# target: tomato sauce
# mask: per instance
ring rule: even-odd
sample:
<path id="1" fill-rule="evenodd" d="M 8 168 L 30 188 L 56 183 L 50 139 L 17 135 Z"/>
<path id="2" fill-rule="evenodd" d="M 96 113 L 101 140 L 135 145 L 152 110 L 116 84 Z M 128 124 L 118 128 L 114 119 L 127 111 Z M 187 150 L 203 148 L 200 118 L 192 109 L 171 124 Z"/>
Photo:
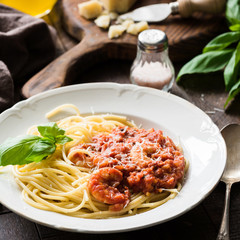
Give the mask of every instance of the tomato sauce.
<path id="1" fill-rule="evenodd" d="M 70 152 L 76 149 L 80 148 L 88 150 L 91 154 L 91 156 L 76 153 L 72 158 L 71 161 L 78 165 L 84 165 L 92 167 L 93 169 L 112 168 L 119 170 L 122 174 L 121 187 L 125 186 L 129 188 L 131 192 L 142 192 L 145 194 L 153 192 L 157 193 L 162 191 L 162 189 L 170 189 L 175 187 L 179 181 L 183 178 L 185 165 L 184 155 L 180 151 L 169 137 L 164 137 L 162 131 L 152 129 L 148 130 L 126 127 L 117 127 L 109 134 L 100 134 L 92 138 L 92 143 L 82 144 L 71 149 Z"/>

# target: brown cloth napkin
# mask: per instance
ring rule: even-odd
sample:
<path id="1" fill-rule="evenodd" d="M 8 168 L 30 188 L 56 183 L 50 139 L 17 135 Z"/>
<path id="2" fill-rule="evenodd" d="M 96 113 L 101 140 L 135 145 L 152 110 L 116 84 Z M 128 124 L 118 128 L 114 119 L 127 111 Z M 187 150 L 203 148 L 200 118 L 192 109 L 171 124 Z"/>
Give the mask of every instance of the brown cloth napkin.
<path id="1" fill-rule="evenodd" d="M 11 106 L 14 102 L 14 92 L 29 78 L 52 60 L 55 56 L 55 47 L 54 40 L 55 30 L 47 25 L 43 20 L 33 17 L 1 4 L 0 5 L 0 112 Z"/>

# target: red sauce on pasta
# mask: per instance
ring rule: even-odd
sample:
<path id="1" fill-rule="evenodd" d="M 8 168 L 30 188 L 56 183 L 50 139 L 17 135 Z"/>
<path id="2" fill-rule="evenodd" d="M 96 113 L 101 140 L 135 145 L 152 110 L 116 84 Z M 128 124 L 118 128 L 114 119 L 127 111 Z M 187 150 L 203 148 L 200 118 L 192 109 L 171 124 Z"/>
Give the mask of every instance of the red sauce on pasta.
<path id="1" fill-rule="evenodd" d="M 144 194 L 153 193 L 158 193 L 165 189 L 170 189 L 175 187 L 179 181 L 183 179 L 185 165 L 184 156 L 169 137 L 164 137 L 162 131 L 152 129 L 148 130 L 126 127 L 117 127 L 109 134 L 100 134 L 94 137 L 91 143 L 82 144 L 72 148 L 70 152 L 77 149 L 83 149 L 88 150 L 90 154 L 76 153 L 71 157 L 71 161 L 77 165 L 85 166 L 93 168 L 94 170 L 98 169 L 96 175 L 93 171 L 93 176 L 90 178 L 88 187 L 93 195 L 100 201 L 110 204 L 114 204 L 112 210 L 118 211 L 128 204 L 130 196 L 129 192 L 137 193 L 142 191 Z M 121 197 L 121 201 L 118 195 L 118 201 L 106 200 L 107 186 L 108 184 L 108 189 L 116 188 Z M 92 185 L 97 181 L 103 181 L 104 187 L 100 187 L 101 193 L 98 186 Z M 101 180 L 98 179 L 101 174 Z M 105 169 L 100 171 L 100 169 Z"/>

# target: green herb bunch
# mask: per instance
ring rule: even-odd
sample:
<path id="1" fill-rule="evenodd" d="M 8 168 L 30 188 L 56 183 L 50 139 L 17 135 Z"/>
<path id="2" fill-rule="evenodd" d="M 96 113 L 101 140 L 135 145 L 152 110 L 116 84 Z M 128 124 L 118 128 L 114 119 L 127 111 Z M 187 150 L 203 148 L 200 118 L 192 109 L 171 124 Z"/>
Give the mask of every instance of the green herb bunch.
<path id="1" fill-rule="evenodd" d="M 19 165 L 28 164 L 32 162 L 39 162 L 54 153 L 56 149 L 56 144 L 62 145 L 68 142 L 72 141 L 72 139 L 65 135 L 65 130 L 58 127 L 56 123 L 51 122 L 43 126 L 38 126 L 38 131 L 41 136 L 29 135 L 25 135 L 7 139 L 5 142 L 0 145 L 0 166 L 15 165 Z"/>
<path id="2" fill-rule="evenodd" d="M 204 74 L 216 72 L 223 71 L 224 82 L 226 90 L 229 94 L 224 107 L 226 107 L 231 100 L 240 92 L 240 0 L 228 0 L 226 5 L 225 16 L 227 20 L 229 27 L 230 31 L 222 34 L 216 37 L 205 46 L 203 50 L 203 53 L 197 56 L 183 66 L 180 71 L 177 77 L 176 81 L 178 82 L 184 78 L 184 76 L 191 74 Z"/>

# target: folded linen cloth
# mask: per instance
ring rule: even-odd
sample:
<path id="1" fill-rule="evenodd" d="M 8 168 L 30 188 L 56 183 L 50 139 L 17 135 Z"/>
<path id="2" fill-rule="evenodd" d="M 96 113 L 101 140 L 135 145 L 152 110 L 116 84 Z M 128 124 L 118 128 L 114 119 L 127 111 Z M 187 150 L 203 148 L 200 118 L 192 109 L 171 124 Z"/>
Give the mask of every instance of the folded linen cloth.
<path id="1" fill-rule="evenodd" d="M 17 92 L 17 87 L 19 87 L 34 74 L 51 61 L 52 61 L 55 56 L 55 47 L 54 40 L 55 30 L 47 25 L 43 20 L 30 16 L 0 3 L 0 112 L 11 106 L 14 102 L 14 91 Z"/>

